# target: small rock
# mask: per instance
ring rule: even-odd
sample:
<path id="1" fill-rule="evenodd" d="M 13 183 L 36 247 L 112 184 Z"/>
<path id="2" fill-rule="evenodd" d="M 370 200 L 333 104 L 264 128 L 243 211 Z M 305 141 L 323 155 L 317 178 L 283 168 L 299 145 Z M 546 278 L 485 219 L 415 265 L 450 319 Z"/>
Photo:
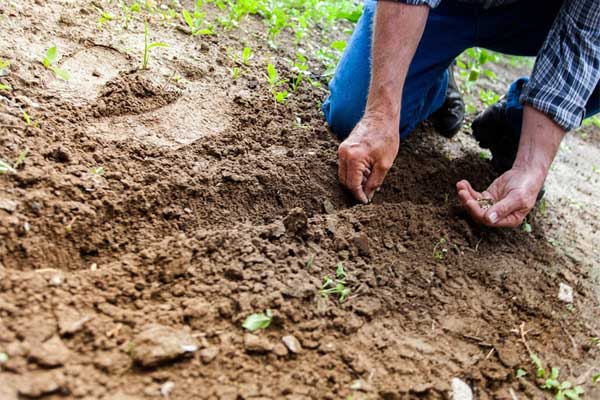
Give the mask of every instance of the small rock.
<path id="1" fill-rule="evenodd" d="M 73 309 L 69 308 L 65 308 L 57 311 L 56 314 L 59 330 L 61 336 L 67 335 L 71 335 L 81 330 L 86 323 L 90 321 L 92 317 L 88 315 L 82 315 Z"/>
<path id="2" fill-rule="evenodd" d="M 560 283 L 559 288 L 558 299 L 566 303 L 573 303 L 573 291 L 572 287 L 564 283 Z"/>
<path id="3" fill-rule="evenodd" d="M 370 254 L 370 250 L 368 238 L 366 234 L 362 232 L 354 235 L 353 240 L 354 244 L 358 251 L 358 254 L 362 256 L 369 256 Z"/>
<path id="4" fill-rule="evenodd" d="M 55 370 L 50 371 L 36 372 L 31 372 L 21 377 L 17 385 L 17 389 L 20 395 L 35 398 L 57 392 L 65 385 L 65 378 L 62 372 Z"/>
<path id="5" fill-rule="evenodd" d="M 10 213 L 11 213 L 15 212 L 18 206 L 18 204 L 16 201 L 7 199 L 0 199 L 0 209 L 2 209 Z"/>
<path id="6" fill-rule="evenodd" d="M 160 388 L 160 392 L 161 396 L 165 397 L 169 397 L 170 394 L 175 387 L 175 383 L 172 381 L 166 381 L 168 382 L 163 383 Z"/>
<path id="7" fill-rule="evenodd" d="M 217 356 L 219 352 L 219 348 L 215 347 L 208 347 L 200 351 L 200 356 L 203 363 L 207 364 L 213 361 Z"/>
<path id="8" fill-rule="evenodd" d="M 326 214 L 331 214 L 335 213 L 335 208 L 332 202 L 327 199 L 323 201 L 323 207 Z"/>
<path id="9" fill-rule="evenodd" d="M 402 244 L 398 243 L 396 245 L 396 249 L 399 254 L 404 254 L 408 252 L 407 248 Z"/>
<path id="10" fill-rule="evenodd" d="M 288 355 L 288 350 L 285 345 L 281 343 L 277 343 L 273 348 L 273 353 L 278 356 L 280 357 L 284 357 Z"/>
<path id="11" fill-rule="evenodd" d="M 160 325 L 152 325 L 137 335 L 133 340 L 131 346 L 132 346 L 131 355 L 134 362 L 145 367 L 155 366 L 165 362 L 174 360 L 187 354 L 192 353 L 198 350 L 198 343 L 189 333 L 169 327 Z"/>
<path id="12" fill-rule="evenodd" d="M 29 357 L 40 365 L 48 367 L 55 367 L 64 365 L 70 356 L 70 352 L 61 339 L 57 336 L 54 336 L 39 346 L 32 347 L 29 354 Z"/>
<path id="13" fill-rule="evenodd" d="M 244 345 L 247 352 L 254 353 L 267 353 L 272 351 L 274 347 L 267 339 L 251 334 L 247 333 L 244 337 Z"/>
<path id="14" fill-rule="evenodd" d="M 292 335 L 287 335 L 282 338 L 282 341 L 290 352 L 296 354 L 298 354 L 302 352 L 302 347 L 300 343 L 296 337 Z"/>
<path id="15" fill-rule="evenodd" d="M 452 400 L 473 400 L 473 394 L 471 388 L 465 382 L 458 378 L 453 378 L 451 382 L 452 390 Z"/>

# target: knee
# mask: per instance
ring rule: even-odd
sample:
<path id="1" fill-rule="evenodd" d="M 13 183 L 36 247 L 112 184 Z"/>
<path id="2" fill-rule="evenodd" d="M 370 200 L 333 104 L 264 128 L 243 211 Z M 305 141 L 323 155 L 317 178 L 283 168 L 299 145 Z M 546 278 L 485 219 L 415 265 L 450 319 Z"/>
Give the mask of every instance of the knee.
<path id="1" fill-rule="evenodd" d="M 344 140 L 352 131 L 362 116 L 363 112 L 357 105 L 342 101 L 338 98 L 332 92 L 324 103 L 322 107 L 327 123 L 331 130 L 339 140 Z"/>

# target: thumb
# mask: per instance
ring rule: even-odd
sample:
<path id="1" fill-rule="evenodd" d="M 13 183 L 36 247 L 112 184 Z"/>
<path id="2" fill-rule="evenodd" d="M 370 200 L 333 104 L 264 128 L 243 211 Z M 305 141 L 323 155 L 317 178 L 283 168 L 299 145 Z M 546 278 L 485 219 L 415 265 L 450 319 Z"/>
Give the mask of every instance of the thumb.
<path id="1" fill-rule="evenodd" d="M 510 193 L 509 195 L 499 201 L 487 210 L 484 216 L 485 223 L 490 226 L 516 227 L 520 224 L 519 218 L 514 214 L 523 208 L 523 203 L 519 197 Z"/>
<path id="2" fill-rule="evenodd" d="M 368 198 L 364 190 L 363 185 L 366 179 L 372 174 L 369 170 L 363 163 L 359 162 L 351 162 L 349 167 L 347 171 L 346 184 L 347 189 L 351 191 L 354 197 L 359 201 L 364 204 L 368 204 Z"/>
<path id="3" fill-rule="evenodd" d="M 386 168 L 380 164 L 374 166 L 373 170 L 366 181 L 364 185 L 364 192 L 367 197 L 369 202 L 371 201 L 374 195 L 377 190 L 382 184 L 389 168 Z"/>

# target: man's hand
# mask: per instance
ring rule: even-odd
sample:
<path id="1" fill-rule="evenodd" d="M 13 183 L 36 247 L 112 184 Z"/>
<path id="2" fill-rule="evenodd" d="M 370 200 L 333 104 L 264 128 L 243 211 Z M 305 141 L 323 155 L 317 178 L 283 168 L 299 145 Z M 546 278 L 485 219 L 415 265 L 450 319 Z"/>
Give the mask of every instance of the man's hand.
<path id="1" fill-rule="evenodd" d="M 462 205 L 469 213 L 474 220 L 482 224 L 492 227 L 518 227 L 535 205 L 537 196 L 544 183 L 545 174 L 538 172 L 513 168 L 496 179 L 484 193 L 476 192 L 468 181 L 464 180 L 457 183 L 457 188 L 459 199 Z M 488 209 L 482 208 L 481 199 L 491 200 L 493 204 Z"/>
<path id="2" fill-rule="evenodd" d="M 378 2 L 374 25 L 371 70 L 371 78 L 365 114 L 347 139 L 340 145 L 338 153 L 339 163 L 339 178 L 342 185 L 349 189 L 358 200 L 365 204 L 369 202 L 383 181 L 386 174 L 391 167 L 399 150 L 399 134 L 401 101 L 402 91 L 409 67 L 424 30 L 429 12 L 429 7 L 406 4 L 398 2 Z"/>
<path id="3" fill-rule="evenodd" d="M 394 118 L 366 114 L 354 129 L 350 135 L 340 146 L 338 152 L 338 169 L 339 179 L 342 185 L 352 192 L 355 198 L 366 205 L 381 185 L 388 171 L 391 167 L 397 155 L 399 147 L 398 121 Z"/>
<path id="4" fill-rule="evenodd" d="M 518 227 L 535 205 L 537 196 L 543 185 L 553 160 L 557 152 L 565 131 L 547 116 L 529 105 L 525 105 L 524 109 L 522 131 L 516 158 L 512 169 L 506 172 L 494 181 L 488 189 L 482 193 L 476 192 L 466 179 L 457 183 L 458 196 L 462 205 L 477 222 L 493 227 Z M 484 199 L 492 200 L 494 205 L 484 210 L 478 201 Z"/>

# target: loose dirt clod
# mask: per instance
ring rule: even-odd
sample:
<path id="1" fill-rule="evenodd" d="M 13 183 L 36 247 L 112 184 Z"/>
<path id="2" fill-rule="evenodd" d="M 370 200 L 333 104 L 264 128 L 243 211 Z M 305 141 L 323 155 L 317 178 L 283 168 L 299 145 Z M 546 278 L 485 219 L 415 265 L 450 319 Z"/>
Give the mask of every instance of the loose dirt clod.
<path id="1" fill-rule="evenodd" d="M 142 366 L 147 367 L 155 366 L 170 361 L 177 359 L 187 354 L 192 353 L 198 350 L 198 342 L 189 333 L 166 326 L 157 325 L 153 325 L 137 335 L 131 343 L 130 351 L 133 361 Z"/>
<path id="2" fill-rule="evenodd" d="M 302 352 L 302 347 L 300 343 L 296 337 L 292 335 L 287 335 L 282 338 L 282 341 L 290 352 L 296 354 L 298 354 Z"/>
<path id="3" fill-rule="evenodd" d="M 30 352 L 30 358 L 42 366 L 51 367 L 55 367 L 63 365 L 70 357 L 70 352 L 61 339 L 57 336 L 53 336 L 51 339 L 37 346 L 33 346 Z"/>
<path id="4" fill-rule="evenodd" d="M 267 353 L 273 351 L 274 345 L 270 343 L 268 339 L 251 334 L 246 334 L 244 337 L 244 345 L 247 352 L 254 353 Z"/>

